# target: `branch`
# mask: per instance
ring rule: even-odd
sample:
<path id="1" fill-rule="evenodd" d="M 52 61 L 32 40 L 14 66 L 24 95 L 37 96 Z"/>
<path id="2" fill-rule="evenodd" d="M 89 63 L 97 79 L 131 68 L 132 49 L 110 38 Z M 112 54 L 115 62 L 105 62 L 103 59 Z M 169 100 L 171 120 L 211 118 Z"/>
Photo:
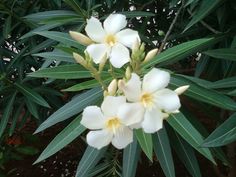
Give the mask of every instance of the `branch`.
<path id="1" fill-rule="evenodd" d="M 179 8 L 177 12 L 175 17 L 172 22 L 163 40 L 157 54 L 161 53 L 161 52 L 163 49 L 165 45 L 170 34 L 171 33 L 174 26 L 181 11 L 184 6 L 184 4 L 183 2 L 180 8 Z"/>

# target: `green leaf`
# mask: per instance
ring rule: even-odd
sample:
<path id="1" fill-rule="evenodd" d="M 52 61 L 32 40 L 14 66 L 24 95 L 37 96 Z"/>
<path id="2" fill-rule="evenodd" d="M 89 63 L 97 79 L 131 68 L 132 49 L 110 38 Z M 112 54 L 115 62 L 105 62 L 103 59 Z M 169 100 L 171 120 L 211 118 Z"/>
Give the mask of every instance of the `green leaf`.
<path id="1" fill-rule="evenodd" d="M 59 32 L 55 31 L 43 31 L 39 32 L 36 32 L 34 33 L 45 37 L 56 41 L 64 44 L 68 46 L 68 45 L 74 47 L 78 48 L 80 51 L 84 51 L 85 50 L 85 46 L 82 45 L 73 39 L 72 39 L 68 33 Z"/>
<path id="2" fill-rule="evenodd" d="M 28 146 L 19 146 L 15 148 L 16 151 L 22 154 L 29 155 L 34 155 L 38 153 L 40 151 L 34 147 Z"/>
<path id="3" fill-rule="evenodd" d="M 188 96 L 192 98 L 209 104 L 222 108 L 230 110 L 236 110 L 236 102 L 230 98 L 220 93 L 213 90 L 208 89 L 194 83 L 184 77 L 180 75 L 172 75 L 170 83 L 170 87 L 171 86 L 175 88 L 185 85 L 190 85 L 189 89 L 185 92 L 184 91 L 184 95 Z"/>
<path id="4" fill-rule="evenodd" d="M 11 18 L 12 20 L 11 16 L 8 16 L 6 19 L 5 23 L 4 23 L 2 32 L 3 36 L 5 39 L 8 38 L 8 34 L 9 35 L 11 31 L 11 26 L 12 28 L 11 23 L 12 21 Z"/>
<path id="5" fill-rule="evenodd" d="M 177 113 L 179 114 L 171 114 L 169 118 L 167 120 L 168 122 L 174 130 L 178 132 L 188 143 L 203 155 L 215 164 L 217 164 L 216 163 L 209 149 L 207 148 L 201 148 L 200 145 L 201 145 L 203 141 L 203 137 L 202 136 L 197 130 L 185 117 L 182 113 Z"/>
<path id="6" fill-rule="evenodd" d="M 21 103 L 23 104 L 19 104 L 21 105 L 17 107 L 15 111 L 14 109 L 14 115 L 12 117 L 11 125 L 9 129 L 9 136 L 12 136 L 16 127 L 18 119 L 22 113 L 22 109 L 24 105 L 24 103 Z"/>
<path id="7" fill-rule="evenodd" d="M 80 18 L 80 16 L 72 11 L 60 10 L 52 10 L 54 11 L 50 11 L 40 12 L 36 13 L 25 16 L 24 18 L 30 21 L 38 22 L 48 19 L 59 18 L 63 17 L 76 18 Z"/>
<path id="8" fill-rule="evenodd" d="M 176 132 L 172 131 L 168 131 L 168 133 L 170 133 L 171 142 L 172 146 L 174 149 L 177 155 L 182 162 L 185 166 L 186 168 L 193 177 L 200 177 L 202 176 L 201 173 L 199 166 L 198 161 L 196 157 L 192 147 L 177 134 Z"/>
<path id="9" fill-rule="evenodd" d="M 78 166 L 77 170 L 76 175 L 75 177 L 87 177 L 89 174 L 92 168 L 96 167 L 95 166 L 103 156 L 107 149 L 107 147 L 101 148 L 103 149 L 98 150 L 92 147 L 88 146 Z"/>
<path id="10" fill-rule="evenodd" d="M 36 46 L 34 46 L 30 52 L 25 54 L 24 56 L 39 52 L 39 51 L 44 50 L 46 50 L 44 49 L 50 47 L 56 43 L 54 40 L 48 39 L 46 40 L 45 41 L 40 43 Z"/>
<path id="11" fill-rule="evenodd" d="M 36 106 L 35 103 L 30 100 L 31 99 L 26 98 L 25 101 L 27 107 L 30 112 L 35 118 L 39 119 L 39 114 Z"/>
<path id="12" fill-rule="evenodd" d="M 54 154 L 63 148 L 70 143 L 76 138 L 83 133 L 86 129 L 85 127 L 80 124 L 81 118 L 81 116 L 79 116 L 76 118 L 65 128 L 55 137 L 45 149 L 39 157 L 34 163 L 35 164 L 42 161 L 42 160 L 46 159 Z"/>
<path id="13" fill-rule="evenodd" d="M 124 15 L 128 18 L 141 17 L 150 17 L 155 16 L 155 14 L 150 12 L 142 11 L 121 11 L 123 12 L 119 12 L 119 13 Z"/>
<path id="14" fill-rule="evenodd" d="M 75 63 L 75 60 L 72 55 L 69 54 L 65 52 L 59 50 L 55 50 L 52 52 L 45 52 L 41 53 L 33 54 L 33 56 L 42 57 L 49 60 L 64 61 L 64 62 Z"/>
<path id="15" fill-rule="evenodd" d="M 123 154 L 123 162 L 122 173 L 122 177 L 135 177 L 137 165 L 138 165 L 138 161 L 140 153 L 140 149 L 141 150 L 136 139 L 134 139 L 134 141 L 124 149 Z"/>
<path id="16" fill-rule="evenodd" d="M 2 136 L 6 127 L 11 114 L 12 114 L 12 111 L 14 102 L 17 92 L 14 92 L 14 93 L 10 98 L 6 105 L 5 110 L 4 108 L 3 114 L 1 118 L 0 125 L 0 137 Z"/>
<path id="17" fill-rule="evenodd" d="M 236 49 L 228 48 L 223 48 L 219 49 L 210 50 L 203 52 L 206 56 L 207 55 L 213 57 L 213 58 L 222 59 L 234 61 L 236 61 Z"/>
<path id="18" fill-rule="evenodd" d="M 41 26 L 32 30 L 20 37 L 21 40 L 26 38 L 31 37 L 37 34 L 34 33 L 37 32 L 38 32 L 52 29 L 61 25 L 60 23 L 55 23 L 53 24 L 49 24 Z"/>
<path id="19" fill-rule="evenodd" d="M 154 134 L 153 138 L 154 150 L 156 154 L 158 160 L 161 166 L 166 177 L 175 177 L 175 173 L 173 159 L 172 157 L 170 145 L 168 136 L 164 127 L 163 128 L 159 130 L 156 134 Z"/>
<path id="20" fill-rule="evenodd" d="M 236 140 L 236 113 L 235 113 L 232 115 L 222 124 L 208 136 L 205 140 L 202 145 L 202 147 L 216 147 L 225 145 L 230 143 Z"/>
<path id="21" fill-rule="evenodd" d="M 87 78 L 91 78 L 91 72 L 87 70 L 84 69 L 81 65 L 77 64 L 70 64 L 68 65 L 64 65 L 56 67 L 51 68 L 47 68 L 40 70 L 39 70 L 35 72 L 29 73 L 28 76 L 33 77 L 43 78 L 44 77 L 56 79 L 74 79 Z"/>
<path id="22" fill-rule="evenodd" d="M 134 131 L 135 133 L 135 135 L 140 145 L 140 146 L 148 158 L 152 161 L 153 152 L 153 148 L 152 135 L 150 134 L 148 134 L 144 132 L 143 131 L 142 129 L 138 129 Z"/>
<path id="23" fill-rule="evenodd" d="M 30 100 L 42 106 L 50 108 L 50 107 L 46 101 L 45 101 L 43 97 L 42 97 L 36 92 L 30 88 L 22 84 L 18 83 L 14 83 L 14 84 L 18 90 Z"/>
<path id="24" fill-rule="evenodd" d="M 185 28 L 184 31 L 188 30 L 191 27 L 195 24 L 200 21 L 213 11 L 217 7 L 223 2 L 225 1 L 223 0 L 203 0 L 203 2 L 202 0 L 199 8 L 196 13 L 195 12 L 192 19 Z"/>
<path id="25" fill-rule="evenodd" d="M 146 68 L 154 66 L 157 64 L 164 62 L 175 62 L 179 60 L 183 59 L 190 55 L 200 51 L 205 48 L 210 47 L 208 46 L 217 41 L 213 38 L 204 38 L 202 39 L 198 39 L 186 42 L 178 45 L 171 48 L 169 48 L 163 52 L 162 52 L 154 57 L 153 59 L 143 65 L 144 68 Z"/>
<path id="26" fill-rule="evenodd" d="M 221 88 L 236 88 L 236 76 L 232 77 L 231 77 L 220 80 L 214 82 L 209 85 L 208 84 L 208 88 L 218 89 Z"/>
<path id="27" fill-rule="evenodd" d="M 74 0 L 64 0 L 64 2 L 70 6 L 70 7 L 74 9 L 74 11 L 81 15 L 82 17 L 87 18 L 88 18 L 86 14 L 86 11 L 83 10 L 78 3 L 78 1 Z"/>
<path id="28" fill-rule="evenodd" d="M 63 90 L 64 91 L 68 91 L 72 92 L 79 91 L 86 89 L 88 89 L 96 87 L 100 85 L 98 81 L 94 79 L 88 81 L 86 81 L 75 85 Z M 111 76 L 110 78 L 104 79 L 103 82 L 106 83 L 110 82 L 112 80 Z"/>
<path id="29" fill-rule="evenodd" d="M 53 125 L 57 123 L 67 119 L 81 112 L 85 107 L 95 103 L 99 100 L 102 95 L 102 90 L 99 88 L 94 88 L 79 95 L 63 106 L 58 110 L 51 115 L 48 119 L 41 124 L 35 132 L 36 133 L 40 132 Z"/>

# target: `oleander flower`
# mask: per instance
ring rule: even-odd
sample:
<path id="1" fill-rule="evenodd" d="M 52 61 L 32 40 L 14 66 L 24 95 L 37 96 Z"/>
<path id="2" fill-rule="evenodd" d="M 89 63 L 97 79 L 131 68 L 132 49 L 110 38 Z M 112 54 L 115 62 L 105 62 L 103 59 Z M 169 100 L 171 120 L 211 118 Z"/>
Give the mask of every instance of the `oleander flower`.
<path id="1" fill-rule="evenodd" d="M 128 48 L 132 48 L 134 44 L 140 41 L 139 37 L 138 32 L 128 28 L 124 29 L 127 25 L 127 21 L 125 16 L 120 14 L 110 14 L 105 20 L 103 25 L 97 18 L 93 17 L 87 20 L 87 24 L 85 30 L 90 39 L 96 43 L 89 45 L 86 49 L 86 51 L 91 57 L 96 64 L 100 63 L 103 57 L 107 55 L 111 63 L 114 67 L 119 68 L 130 61 L 130 53 Z"/>
<path id="2" fill-rule="evenodd" d="M 167 88 L 166 88 L 168 84 L 170 79 L 170 75 L 168 72 L 158 69 L 154 68 L 145 75 L 141 83 L 140 77 L 136 74 L 132 72 L 131 78 L 126 84 L 122 79 L 119 84 L 119 88 L 123 91 L 128 101 L 138 103 L 143 106 L 144 112 L 144 118 L 141 124 L 135 125 L 142 127 L 146 133 L 153 133 L 157 131 L 162 128 L 163 124 L 163 120 L 168 117 L 170 113 L 176 113 L 180 107 L 180 101 L 177 93 Z"/>
<path id="3" fill-rule="evenodd" d="M 115 96 L 106 96 L 101 106 L 101 108 L 96 106 L 89 106 L 84 109 L 82 116 L 81 124 L 88 128 L 92 130 L 88 133 L 86 138 L 89 145 L 98 149 L 100 149 L 105 146 L 106 146 L 111 142 L 116 148 L 120 149 L 124 148 L 133 141 L 133 130 L 129 127 L 141 121 L 143 117 L 142 108 L 140 104 L 134 103 L 126 103 L 126 98 L 123 96 L 113 97 Z"/>

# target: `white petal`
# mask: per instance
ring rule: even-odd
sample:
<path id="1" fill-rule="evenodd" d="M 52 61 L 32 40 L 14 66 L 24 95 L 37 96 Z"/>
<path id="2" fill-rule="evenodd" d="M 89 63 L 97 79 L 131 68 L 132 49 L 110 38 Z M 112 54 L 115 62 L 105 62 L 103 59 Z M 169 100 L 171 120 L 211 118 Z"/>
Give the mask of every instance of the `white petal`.
<path id="1" fill-rule="evenodd" d="M 102 149 L 101 148 L 108 145 L 111 141 L 113 137 L 113 133 L 109 132 L 111 131 L 105 130 L 99 130 L 97 131 L 91 131 L 88 133 L 86 139 L 87 137 L 87 142 L 89 145 L 98 149 Z"/>
<path id="2" fill-rule="evenodd" d="M 175 111 L 179 109 L 181 105 L 180 102 L 179 98 L 176 92 L 173 91 L 169 89 L 164 89 L 157 91 L 155 94 L 155 101 L 157 105 L 157 107 L 158 107 L 165 110 L 165 112 L 166 112 L 170 113 Z"/>
<path id="3" fill-rule="evenodd" d="M 87 34 L 93 41 L 97 42 L 101 42 L 103 41 L 106 34 L 103 28 L 101 23 L 97 18 L 91 17 L 91 18 L 87 20 L 87 24 L 85 28 L 85 30 Z"/>
<path id="4" fill-rule="evenodd" d="M 82 115 L 82 119 L 80 123 L 84 126 L 89 129 L 100 129 L 104 127 L 105 125 L 105 119 L 102 113 L 100 108 L 96 106 L 89 106 L 85 108 Z"/>
<path id="5" fill-rule="evenodd" d="M 108 53 L 109 49 L 105 44 L 91 44 L 93 45 L 89 45 L 86 49 L 86 53 L 87 51 L 88 53 L 93 60 L 96 64 L 100 63 L 104 56 Z"/>
<path id="6" fill-rule="evenodd" d="M 140 38 L 137 31 L 129 29 L 124 29 L 126 30 L 123 30 L 117 33 L 116 36 L 118 41 L 124 45 L 130 48 L 132 48 L 134 44 L 135 44 L 137 40 L 140 41 Z"/>
<path id="7" fill-rule="evenodd" d="M 144 131 L 144 132 L 149 133 L 153 133 L 157 131 L 162 128 L 163 124 L 163 114 L 160 110 L 156 109 L 151 109 L 153 110 L 146 110 L 145 114 L 144 115 L 144 121 L 142 123 L 142 127 Z"/>
<path id="8" fill-rule="evenodd" d="M 165 88 L 168 84 L 170 79 L 170 74 L 168 72 L 164 71 L 154 68 L 146 74 L 143 79 L 143 86 L 142 84 L 143 91 L 151 93 L 157 91 L 157 90 Z"/>
<path id="9" fill-rule="evenodd" d="M 104 22 L 104 28 L 106 32 L 110 34 L 114 34 L 118 32 L 125 27 L 126 27 L 127 23 L 126 17 L 124 15 L 120 14 L 112 14 L 108 16 Z"/>
<path id="10" fill-rule="evenodd" d="M 123 149 L 124 148 L 133 141 L 133 131 L 127 127 L 123 126 L 124 127 L 119 128 L 115 134 L 113 139 L 112 142 L 113 146 L 114 146 L 119 149 Z"/>
<path id="11" fill-rule="evenodd" d="M 132 74 L 130 80 L 126 83 L 123 81 L 119 82 L 119 89 L 121 89 L 124 93 L 128 101 L 134 102 L 138 102 L 140 98 L 141 94 L 141 83 L 140 78 L 137 74 L 133 73 Z"/>
<path id="12" fill-rule="evenodd" d="M 110 57 L 110 61 L 112 65 L 116 68 L 121 68 L 122 66 L 130 61 L 130 57 L 129 50 L 123 45 L 118 43 L 112 47 Z"/>
<path id="13" fill-rule="evenodd" d="M 126 103 L 126 98 L 123 96 L 116 96 L 118 97 L 112 96 L 106 96 L 101 106 L 101 108 L 103 112 L 106 117 L 116 117 L 118 112 L 119 107 L 123 104 Z"/>
<path id="14" fill-rule="evenodd" d="M 128 126 L 133 125 L 134 125 L 141 122 L 143 119 L 144 114 L 144 110 L 143 106 L 139 103 L 126 103 L 121 105 L 118 111 L 118 116 L 124 125 Z"/>

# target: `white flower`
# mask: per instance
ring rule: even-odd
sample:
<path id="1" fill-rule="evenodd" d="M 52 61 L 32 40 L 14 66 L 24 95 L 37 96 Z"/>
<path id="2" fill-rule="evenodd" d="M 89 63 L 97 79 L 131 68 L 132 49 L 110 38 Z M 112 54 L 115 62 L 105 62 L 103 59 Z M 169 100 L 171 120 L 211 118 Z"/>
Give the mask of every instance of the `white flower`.
<path id="1" fill-rule="evenodd" d="M 102 26 L 101 22 L 96 18 L 92 17 L 87 20 L 87 24 L 85 30 L 87 34 L 96 44 L 92 44 L 87 47 L 86 50 L 96 64 L 100 63 L 101 59 L 106 55 L 110 60 L 111 63 L 114 67 L 119 68 L 125 64 L 130 61 L 130 53 L 128 49 L 132 47 L 137 40 L 140 41 L 139 37 L 138 32 L 127 28 L 128 29 L 121 30 L 127 25 L 127 21 L 125 16 L 120 14 L 112 14 L 107 17 Z"/>
<path id="2" fill-rule="evenodd" d="M 128 101 L 133 102 L 140 103 L 145 110 L 143 122 L 138 126 L 141 126 L 146 133 L 153 133 L 157 131 L 162 128 L 164 119 L 169 116 L 169 113 L 176 113 L 180 107 L 180 101 L 177 93 L 169 89 L 165 88 L 168 84 L 170 79 L 170 73 L 157 69 L 153 69 L 145 75 L 142 83 L 138 74 L 132 73 L 131 78 L 126 84 L 123 80 L 119 83 L 119 87 L 124 93 Z"/>
<path id="3" fill-rule="evenodd" d="M 111 142 L 116 148 L 121 149 L 125 147 L 133 141 L 133 132 L 130 126 L 139 122 L 142 121 L 142 108 L 140 104 L 134 103 L 126 103 L 126 98 L 123 96 L 113 97 L 115 96 L 106 96 L 100 108 L 96 106 L 89 106 L 84 109 L 82 117 L 81 124 L 89 129 L 94 130 L 87 133 L 87 143 L 91 146 L 100 149 L 105 146 L 106 146 Z"/>

